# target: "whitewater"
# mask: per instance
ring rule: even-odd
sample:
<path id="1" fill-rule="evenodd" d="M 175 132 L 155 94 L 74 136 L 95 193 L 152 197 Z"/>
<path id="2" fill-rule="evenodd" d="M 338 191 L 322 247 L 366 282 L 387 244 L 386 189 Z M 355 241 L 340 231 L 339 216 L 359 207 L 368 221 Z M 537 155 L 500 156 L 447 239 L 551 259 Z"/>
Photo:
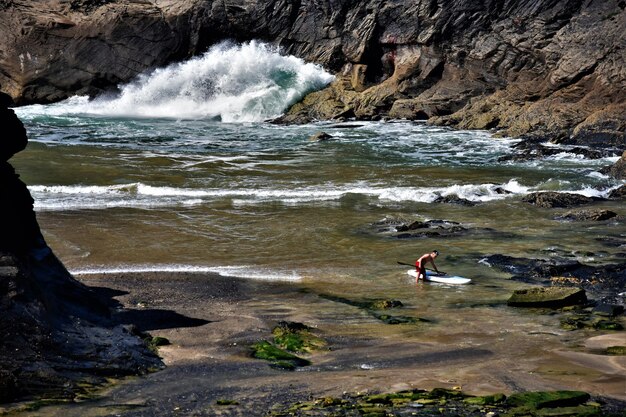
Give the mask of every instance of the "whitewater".
<path id="1" fill-rule="evenodd" d="M 287 126 L 268 123 L 310 92 L 327 86 L 335 77 L 321 67 L 281 53 L 279 48 L 256 41 L 243 44 L 222 43 L 198 57 L 148 72 L 110 94 L 96 98 L 74 97 L 59 103 L 16 108 L 16 112 L 26 126 L 30 140 L 28 148 L 11 160 L 34 197 L 38 218 L 49 244 L 75 274 L 149 272 L 208 272 L 272 280 L 375 280 L 392 284 L 398 278 L 389 267 L 390 260 L 410 258 L 436 246 L 466 272 L 484 273 L 473 255 L 498 252 L 512 254 L 557 247 L 567 254 L 582 251 L 598 252 L 598 239 L 626 234 L 618 225 L 607 223 L 580 229 L 553 219 L 558 215 L 523 203 L 521 197 L 534 191 L 558 191 L 604 198 L 623 183 L 601 174 L 601 169 L 617 160 L 617 155 L 594 160 L 581 158 L 565 146 L 553 157 L 517 162 L 502 162 L 515 151 L 516 138 L 496 138 L 486 131 L 460 131 L 408 121 L 326 121 Z M 399 240 L 376 230 L 381 218 L 396 224 L 435 219 L 459 224 L 471 232 L 449 239 L 432 238 Z M 332 136 L 327 142 L 310 141 L 311 136 L 322 131 Z M 620 248 L 602 247 L 604 260 L 609 260 Z M 445 204 L 438 201 L 449 196 L 472 204 Z"/>

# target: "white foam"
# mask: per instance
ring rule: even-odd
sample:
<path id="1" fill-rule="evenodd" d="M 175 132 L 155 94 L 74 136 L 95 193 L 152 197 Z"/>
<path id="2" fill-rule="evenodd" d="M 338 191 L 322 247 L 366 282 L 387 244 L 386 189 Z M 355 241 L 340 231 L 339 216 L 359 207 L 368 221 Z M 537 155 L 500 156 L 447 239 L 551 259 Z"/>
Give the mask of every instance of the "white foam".
<path id="1" fill-rule="evenodd" d="M 158 187 L 139 183 L 105 186 L 66 186 L 56 185 L 50 186 L 36 185 L 28 187 L 35 200 L 35 209 L 43 210 L 92 209 L 118 207 L 157 207 L 181 205 L 196 205 L 222 199 L 231 199 L 236 205 L 272 202 L 280 202 L 286 204 L 301 204 L 314 202 L 337 201 L 349 195 L 364 195 L 384 201 L 402 202 L 409 201 L 429 203 L 441 196 L 455 195 L 473 201 L 487 201 L 504 198 L 508 195 L 495 191 L 499 188 L 509 191 L 511 195 L 525 192 L 528 187 L 521 186 L 515 179 L 503 184 L 454 185 L 446 187 L 389 187 L 362 182 L 343 185 L 329 184 L 289 188 L 259 188 L 253 189 L 195 188 Z"/>
<path id="2" fill-rule="evenodd" d="M 307 63 L 297 57 L 281 55 L 278 48 L 259 42 L 252 41 L 239 45 L 224 43 L 215 46 L 201 56 L 141 75 L 135 81 L 120 87 L 121 91 L 117 97 L 100 97 L 93 100 L 83 96 L 73 97 L 60 103 L 45 106 L 35 105 L 20 109 L 20 116 L 43 114 L 50 116 L 87 115 L 184 119 L 217 118 L 225 122 L 261 121 L 278 116 L 310 92 L 322 88 L 335 78 L 318 65 Z"/>
<path id="3" fill-rule="evenodd" d="M 207 273 L 216 274 L 226 277 L 233 277 L 267 281 L 275 281 L 294 282 L 301 281 L 302 277 L 294 271 L 285 272 L 283 271 L 277 271 L 266 268 L 250 266 L 207 266 L 174 264 L 150 264 L 146 265 L 130 265 L 108 266 L 94 267 L 70 270 L 70 273 L 74 275 L 118 274 L 145 273 Z"/>

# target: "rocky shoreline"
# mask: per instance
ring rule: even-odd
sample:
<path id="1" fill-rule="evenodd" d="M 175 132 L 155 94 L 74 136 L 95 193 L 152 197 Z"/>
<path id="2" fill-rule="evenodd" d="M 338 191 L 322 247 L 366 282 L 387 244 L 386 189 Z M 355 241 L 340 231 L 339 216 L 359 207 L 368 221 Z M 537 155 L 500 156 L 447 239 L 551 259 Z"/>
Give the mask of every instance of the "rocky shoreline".
<path id="1" fill-rule="evenodd" d="M 280 119 L 290 123 L 323 120 L 402 118 L 469 129 L 492 129 L 502 135 L 531 137 L 564 144 L 623 149 L 626 145 L 626 100 L 623 50 L 625 46 L 626 5 L 623 1 L 591 2 L 544 1 L 480 2 L 461 0 L 450 2 L 384 2 L 364 1 L 344 3 L 230 1 L 224 2 L 166 1 L 129 2 L 121 0 L 55 2 L 51 0 L 33 3 L 10 0 L 0 3 L 0 32 L 12 35 L 0 39 L 0 89 L 10 95 L 16 104 L 47 103 L 82 94 L 94 95 L 106 92 L 146 71 L 202 53 L 211 45 L 223 40 L 245 41 L 257 39 L 279 45 L 285 52 L 322 65 L 338 75 L 336 81 L 326 89 L 309 95 Z"/>
<path id="2" fill-rule="evenodd" d="M 356 359 L 326 351 L 319 369 L 320 379 L 301 389 L 298 372 L 276 371 L 247 351 L 273 319 L 270 312 L 259 313 L 250 305 L 240 323 L 238 303 L 266 290 L 269 299 L 285 292 L 298 303 L 306 296 L 365 310 L 368 318 L 386 325 L 420 325 L 428 321 L 389 309 L 403 307 L 393 301 L 386 307 L 337 295 L 313 294 L 302 289 L 276 290 L 223 279 L 207 294 L 206 281 L 217 282 L 217 277 L 196 277 L 201 287 L 190 277 L 159 276 L 148 286 L 149 276 L 94 278 L 88 286 L 72 277 L 45 242 L 36 220 L 31 196 L 8 160 L 27 145 L 23 126 L 6 104 L 50 103 L 77 94 L 102 94 L 148 70 L 199 54 L 209 46 L 226 38 L 241 41 L 260 39 L 280 45 L 284 51 L 323 65 L 338 75 L 327 89 L 310 94 L 275 123 L 296 123 L 324 120 L 403 118 L 468 129 L 490 129 L 501 135 L 523 137 L 518 158 L 542 157 L 551 153 L 543 141 L 569 145 L 586 158 L 620 153 L 626 146 L 626 106 L 623 49 L 625 45 L 626 5 L 623 1 L 593 2 L 538 1 L 506 3 L 490 2 L 354 2 L 345 4 L 270 2 L 121 1 L 26 2 L 10 0 L 0 3 L 0 60 L 1 114 L 6 137 L 0 147 L 1 162 L 0 313 L 0 403 L 38 399 L 73 403 L 88 399 L 111 378 L 144 375 L 134 386 L 146 390 L 148 399 L 118 389 L 104 399 L 105 409 L 129 416 L 145 413 L 215 415 L 261 415 L 273 408 L 274 415 L 384 415 L 388 412 L 409 413 L 428 404 L 417 400 L 449 401 L 454 412 L 505 413 L 500 401 L 481 408 L 454 393 L 431 396 L 417 391 L 441 377 L 437 366 L 454 375 L 463 360 L 473 365 L 468 373 L 476 391 L 486 391 L 476 375 L 487 370 L 481 362 L 495 353 L 476 347 L 448 349 L 438 345 L 415 360 L 413 346 L 357 341 L 380 352 L 398 349 L 400 359 L 381 359 L 388 368 L 378 371 L 380 380 L 406 380 L 401 389 L 386 381 L 384 390 L 401 392 L 407 403 L 399 404 L 390 397 L 368 398 L 355 393 L 359 384 L 370 390 L 380 382 L 367 380 L 350 370 Z M 582 287 L 592 299 L 590 303 L 578 295 L 575 303 L 545 313 L 561 315 L 561 327 L 567 331 L 618 331 L 624 318 L 626 271 L 624 264 L 590 266 L 556 256 L 540 259 L 481 254 L 478 259 L 512 274 L 514 279 L 536 287 Z M 613 221 L 625 214 L 577 208 L 597 200 L 561 193 L 529 194 L 524 201 L 555 212 L 555 221 Z M 465 233 L 497 233 L 447 221 L 425 220 L 369 226 L 367 231 L 397 238 L 453 237 Z M 509 391 L 560 389 L 563 384 L 500 371 L 493 380 Z M 603 398 L 579 412 L 607 415 L 625 406 L 618 399 Z M 195 312 L 185 302 L 200 292 L 225 309 L 217 314 L 213 305 Z M 179 343 L 154 354 L 154 344 L 163 344 L 145 332 L 158 330 Z M 619 180 L 626 178 L 626 153 L 604 172 Z M 170 303 L 152 298 L 147 287 L 167 287 L 173 296 Z M 605 345 L 601 354 L 573 352 L 586 365 L 608 357 Z M 602 372 L 618 380 L 624 364 L 612 360 Z M 50 408 L 49 415 L 84 415 L 90 404 L 74 410 Z M 417 377 L 402 369 L 409 359 L 410 369 L 429 368 L 428 377 Z M 337 332 L 333 346 L 346 347 L 355 341 Z M 198 388 L 194 383 L 217 377 L 219 387 Z M 248 386 L 253 386 L 250 403 L 238 409 L 242 396 Z M 624 238 L 606 237 L 606 245 L 624 246 Z M 178 389 L 177 404 L 162 395 L 169 389 Z M 624 200 L 626 185 L 612 192 L 610 198 Z M 448 198 L 439 203 L 468 205 L 467 200 Z M 203 326 L 219 319 L 224 325 L 207 328 Z M 313 403 L 304 401 L 313 394 L 323 398 Z M 341 370 L 349 383 L 333 378 Z M 355 391 L 338 398 L 342 387 Z M 369 403 L 367 411 L 353 404 Z M 577 406 L 587 407 L 587 395 Z M 251 366 L 241 372 L 241 363 Z M 533 409 L 528 415 L 543 415 Z"/>

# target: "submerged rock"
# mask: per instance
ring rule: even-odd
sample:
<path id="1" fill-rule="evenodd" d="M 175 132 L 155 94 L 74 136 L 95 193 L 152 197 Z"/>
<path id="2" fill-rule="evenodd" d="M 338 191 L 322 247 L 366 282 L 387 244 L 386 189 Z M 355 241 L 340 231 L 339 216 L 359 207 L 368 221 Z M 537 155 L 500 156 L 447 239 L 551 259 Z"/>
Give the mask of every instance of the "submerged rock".
<path id="1" fill-rule="evenodd" d="M 499 254 L 482 257 L 479 261 L 492 267 L 511 274 L 511 279 L 524 282 L 547 285 L 555 283 L 566 286 L 571 285 L 579 286 L 586 290 L 588 294 L 598 298 L 606 303 L 620 305 L 624 304 L 624 299 L 616 295 L 626 291 L 626 264 L 622 263 L 593 266 L 583 264 L 575 260 L 561 258 L 541 259 L 518 258 Z"/>
<path id="2" fill-rule="evenodd" d="M 471 207 L 476 205 L 476 203 L 466 199 L 462 198 L 459 197 L 455 195 L 450 195 L 452 196 L 441 196 L 437 198 L 432 202 L 437 203 L 455 204 Z"/>
<path id="3" fill-rule="evenodd" d="M 557 219 L 563 220 L 578 221 L 602 221 L 611 219 L 616 217 L 618 214 L 610 210 L 594 209 L 589 210 L 569 211 L 557 217 Z"/>
<path id="4" fill-rule="evenodd" d="M 587 299 L 585 291 L 579 288 L 565 287 L 550 287 L 546 288 L 537 288 L 520 290 L 516 290 L 508 300 L 507 305 L 515 307 L 523 307 L 560 308 L 575 305 L 580 305 L 586 303 Z"/>
<path id="5" fill-rule="evenodd" d="M 319 142 L 322 141 L 326 141 L 332 138 L 333 138 L 333 136 L 325 132 L 319 132 L 309 137 L 309 141 L 315 141 Z"/>
<path id="6" fill-rule="evenodd" d="M 579 194 L 552 192 L 534 192 L 522 198 L 522 201 L 528 203 L 545 208 L 568 208 L 574 206 L 591 203 L 595 201 L 600 201 L 600 198 L 588 197 Z"/>

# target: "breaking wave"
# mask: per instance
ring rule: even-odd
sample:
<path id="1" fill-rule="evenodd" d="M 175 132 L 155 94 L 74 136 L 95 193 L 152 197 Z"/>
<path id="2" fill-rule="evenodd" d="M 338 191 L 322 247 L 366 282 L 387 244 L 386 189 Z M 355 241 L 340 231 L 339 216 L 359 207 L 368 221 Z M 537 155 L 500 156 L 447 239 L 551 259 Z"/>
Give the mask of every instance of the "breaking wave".
<path id="1" fill-rule="evenodd" d="M 203 55 L 184 62 L 173 64 L 138 77 L 135 81 L 120 87 L 120 94 L 114 97 L 100 97 L 92 100 L 84 96 L 77 96 L 56 104 L 45 106 L 30 106 L 19 111 L 23 116 L 31 110 L 35 114 L 51 116 L 82 115 L 95 115 L 121 117 L 192 119 L 206 118 L 220 120 L 224 122 L 245 122 L 262 121 L 279 116 L 289 107 L 299 101 L 308 93 L 322 88 L 333 80 L 333 76 L 325 71 L 321 66 L 305 62 L 297 57 L 282 55 L 278 48 L 259 42 L 252 41 L 244 44 L 221 43 L 213 47 Z"/>

